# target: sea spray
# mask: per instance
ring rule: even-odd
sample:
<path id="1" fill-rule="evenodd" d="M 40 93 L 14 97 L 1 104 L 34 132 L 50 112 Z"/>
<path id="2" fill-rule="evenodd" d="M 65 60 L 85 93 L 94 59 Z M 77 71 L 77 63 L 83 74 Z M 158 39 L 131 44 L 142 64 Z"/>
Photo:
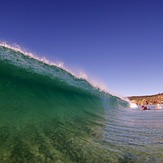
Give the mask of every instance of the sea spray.
<path id="1" fill-rule="evenodd" d="M 80 72 L 75 73 L 71 70 L 65 66 L 64 67 L 64 63 L 60 61 L 58 62 L 49 61 L 49 60 L 44 57 L 38 57 L 37 55 L 30 52 L 29 52 L 20 46 L 16 44 L 14 44 L 12 45 L 5 42 L 0 42 L 0 46 L 11 50 L 14 52 L 20 53 L 23 54 L 23 55 L 36 60 L 48 65 L 57 67 L 64 70 L 75 77 L 76 78 L 88 80 L 86 81 L 94 87 L 100 90 L 101 91 L 108 92 L 108 90 L 107 86 L 103 83 L 93 79 L 84 72 L 82 71 L 78 71 Z M 10 59 L 14 60 L 14 57 L 10 58 Z M 9 56 L 11 57 L 10 54 Z"/>

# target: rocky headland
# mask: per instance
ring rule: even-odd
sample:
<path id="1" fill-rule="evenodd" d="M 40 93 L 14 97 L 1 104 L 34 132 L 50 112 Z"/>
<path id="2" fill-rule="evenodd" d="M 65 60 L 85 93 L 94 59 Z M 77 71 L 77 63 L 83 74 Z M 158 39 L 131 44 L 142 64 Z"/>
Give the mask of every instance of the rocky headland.
<path id="1" fill-rule="evenodd" d="M 132 96 L 128 97 L 129 99 L 132 103 L 136 103 L 138 105 L 146 105 L 159 104 L 163 104 L 163 93 L 159 93 L 159 94 L 152 95 L 142 96 Z"/>

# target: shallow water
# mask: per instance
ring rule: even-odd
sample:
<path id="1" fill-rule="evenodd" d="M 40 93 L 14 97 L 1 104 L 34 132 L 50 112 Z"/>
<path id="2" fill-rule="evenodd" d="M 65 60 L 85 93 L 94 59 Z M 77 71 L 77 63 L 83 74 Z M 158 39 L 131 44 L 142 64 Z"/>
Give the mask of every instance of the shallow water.
<path id="1" fill-rule="evenodd" d="M 163 160 L 163 108 L 162 106 L 158 109 L 156 105 L 150 105 L 152 106 L 147 106 L 152 110 L 142 111 L 140 106 L 137 108 L 129 108 L 117 110 L 112 113 L 112 111 L 108 110 L 106 112 L 106 119 L 107 119 L 105 131 L 105 137 L 104 141 L 106 146 L 112 144 L 112 149 L 124 154 L 125 154 L 126 158 L 135 162 L 162 162 Z"/>

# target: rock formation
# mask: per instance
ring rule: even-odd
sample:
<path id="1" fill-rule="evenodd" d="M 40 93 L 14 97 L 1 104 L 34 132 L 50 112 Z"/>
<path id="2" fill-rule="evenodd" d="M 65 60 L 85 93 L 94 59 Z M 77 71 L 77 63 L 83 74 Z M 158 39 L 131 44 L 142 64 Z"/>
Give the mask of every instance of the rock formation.
<path id="1" fill-rule="evenodd" d="M 144 105 L 159 104 L 163 104 L 163 93 L 161 93 L 154 95 L 140 96 L 132 96 L 128 97 L 130 101 L 137 104 L 138 105 Z"/>

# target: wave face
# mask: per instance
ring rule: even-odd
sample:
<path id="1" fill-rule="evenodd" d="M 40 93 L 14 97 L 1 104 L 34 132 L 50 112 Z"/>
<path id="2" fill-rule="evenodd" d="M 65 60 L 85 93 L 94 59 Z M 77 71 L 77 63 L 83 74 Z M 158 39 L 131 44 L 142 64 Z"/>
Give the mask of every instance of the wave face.
<path id="1" fill-rule="evenodd" d="M 152 161 L 161 161 L 163 157 L 161 150 L 163 151 L 163 137 L 163 128 L 160 117 L 160 125 L 154 130 L 148 126 L 147 130 L 142 127 L 136 126 L 134 121 L 140 121 L 142 117 L 137 114 L 133 111 L 129 111 L 127 102 L 123 101 L 119 98 L 99 90 L 83 79 L 79 79 L 63 69 L 53 65 L 50 65 L 26 55 L 22 51 L 17 51 L 11 48 L 0 46 L 0 162 L 12 163 L 27 162 L 79 162 L 83 163 L 106 162 L 135 162 L 144 160 L 145 162 Z M 135 114 L 137 115 L 136 120 L 132 119 Z M 147 138 L 152 134 L 153 138 Z M 161 115 L 157 114 L 158 118 Z"/>

